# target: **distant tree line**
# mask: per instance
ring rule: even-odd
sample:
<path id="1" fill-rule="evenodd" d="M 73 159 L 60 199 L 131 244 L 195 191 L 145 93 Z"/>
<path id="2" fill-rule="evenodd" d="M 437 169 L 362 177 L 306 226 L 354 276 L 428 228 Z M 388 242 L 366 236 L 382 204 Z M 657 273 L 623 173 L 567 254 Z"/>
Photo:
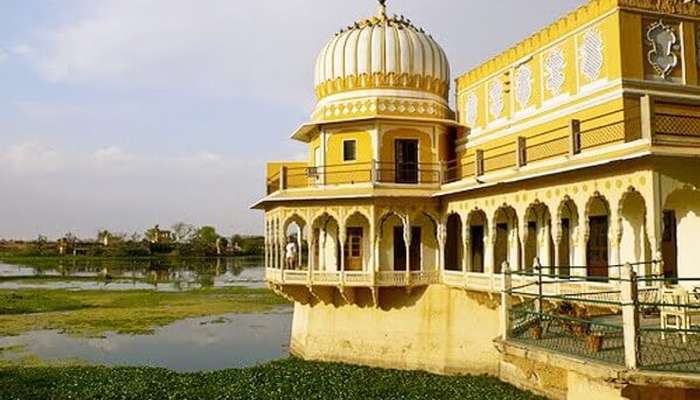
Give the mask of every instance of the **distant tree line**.
<path id="1" fill-rule="evenodd" d="M 71 233 L 67 233 L 55 241 L 51 241 L 43 235 L 32 241 L 16 241 L 0 240 L 0 254 L 16 256 L 64 256 L 123 257 L 172 256 L 193 257 L 242 256 L 264 255 L 264 238 L 257 236 L 235 235 L 228 237 L 219 234 L 214 227 L 208 226 L 197 227 L 193 225 L 180 222 L 174 225 L 168 230 L 161 229 L 158 225 L 142 233 L 117 233 L 106 230 L 100 230 L 94 239 L 82 239 Z"/>

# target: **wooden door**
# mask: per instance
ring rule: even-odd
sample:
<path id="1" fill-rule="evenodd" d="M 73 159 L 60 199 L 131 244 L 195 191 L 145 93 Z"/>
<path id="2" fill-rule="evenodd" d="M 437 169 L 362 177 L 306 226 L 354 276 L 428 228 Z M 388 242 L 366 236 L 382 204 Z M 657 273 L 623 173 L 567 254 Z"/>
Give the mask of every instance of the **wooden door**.
<path id="1" fill-rule="evenodd" d="M 395 142 L 395 159 L 396 183 L 418 183 L 418 140 L 404 140 L 402 139 Z"/>
<path id="2" fill-rule="evenodd" d="M 677 220 L 675 211 L 671 210 L 668 210 L 663 212 L 663 220 L 664 226 L 662 242 L 662 252 L 664 264 L 664 274 L 666 278 L 678 278 L 677 262 L 678 253 L 677 250 Z"/>
<path id="3" fill-rule="evenodd" d="M 362 249 L 363 237 L 363 228 L 353 227 L 351 228 L 347 228 L 347 239 L 345 247 L 345 268 L 349 271 L 363 271 L 363 253 Z"/>
<path id="4" fill-rule="evenodd" d="M 494 263 L 495 261 L 494 269 L 497 274 L 501 272 L 503 263 L 508 260 L 508 246 L 509 242 L 508 237 L 508 224 L 496 224 L 496 239 L 494 251 Z"/>
<path id="5" fill-rule="evenodd" d="M 608 272 L 609 259 L 608 250 L 608 235 L 609 221 L 607 216 L 601 217 L 591 217 L 589 221 L 590 233 L 587 248 L 587 271 L 589 277 L 598 278 L 608 278 Z"/>

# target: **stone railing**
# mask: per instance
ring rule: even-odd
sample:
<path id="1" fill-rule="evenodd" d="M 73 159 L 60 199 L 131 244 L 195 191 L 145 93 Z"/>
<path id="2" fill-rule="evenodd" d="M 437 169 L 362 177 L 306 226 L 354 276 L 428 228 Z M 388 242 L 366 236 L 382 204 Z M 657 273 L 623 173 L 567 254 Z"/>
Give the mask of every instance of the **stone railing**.
<path id="1" fill-rule="evenodd" d="M 379 287 L 392 287 L 423 286 L 440 283 L 440 276 L 438 272 L 433 272 L 413 271 L 409 273 L 402 271 L 381 271 L 376 273 L 359 271 L 334 272 L 318 271 L 290 270 L 266 269 L 266 276 L 267 281 L 274 284 L 287 285 L 300 285 L 366 287 L 376 286 Z"/>

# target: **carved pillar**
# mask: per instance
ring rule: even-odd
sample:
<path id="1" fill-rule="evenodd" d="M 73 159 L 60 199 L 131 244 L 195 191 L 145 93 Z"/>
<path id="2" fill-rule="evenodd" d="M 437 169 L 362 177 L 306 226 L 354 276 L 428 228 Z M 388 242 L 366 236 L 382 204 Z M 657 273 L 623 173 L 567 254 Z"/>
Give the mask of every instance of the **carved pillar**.
<path id="1" fill-rule="evenodd" d="M 442 272 L 445 270 L 445 258 L 446 240 L 447 232 L 445 224 L 440 224 L 437 231 L 438 251 L 439 256 L 438 263 L 439 271 Z"/>
<path id="2" fill-rule="evenodd" d="M 340 258 L 339 262 L 341 275 L 341 286 L 344 286 L 345 280 L 345 250 L 347 238 L 347 234 L 346 229 L 344 223 L 341 228 L 339 225 L 339 232 L 338 234 L 339 238 L 340 254 Z"/>
<path id="3" fill-rule="evenodd" d="M 404 222 L 404 236 L 405 254 L 406 258 L 405 263 L 405 271 L 408 279 L 410 275 L 410 246 L 412 239 L 412 235 L 410 222 L 410 218 L 407 216 Z"/>
<path id="4" fill-rule="evenodd" d="M 485 246 L 484 257 L 484 272 L 488 274 L 493 274 L 495 271 L 495 252 L 495 231 L 491 231 L 489 235 L 484 237 Z"/>
<path id="5" fill-rule="evenodd" d="M 554 258 L 551 264 L 551 273 L 554 275 L 562 275 L 560 258 L 561 256 L 561 246 L 563 237 L 561 222 L 560 218 L 552 224 L 552 239 L 554 243 Z M 558 266 L 560 270 L 557 270 L 556 266 Z"/>
<path id="6" fill-rule="evenodd" d="M 470 271 L 474 270 L 472 253 L 471 238 L 471 230 L 467 220 L 466 219 L 463 225 L 463 244 L 462 270 L 465 274 Z"/>

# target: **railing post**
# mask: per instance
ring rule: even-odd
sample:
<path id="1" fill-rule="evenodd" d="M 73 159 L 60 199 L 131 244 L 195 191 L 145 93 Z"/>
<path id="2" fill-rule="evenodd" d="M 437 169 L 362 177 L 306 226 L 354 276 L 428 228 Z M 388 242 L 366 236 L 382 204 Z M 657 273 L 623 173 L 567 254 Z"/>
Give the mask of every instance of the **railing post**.
<path id="1" fill-rule="evenodd" d="M 484 151 L 482 150 L 476 150 L 475 167 L 475 173 L 478 178 L 484 174 Z"/>
<path id="2" fill-rule="evenodd" d="M 664 265 L 663 254 L 662 252 L 657 252 L 656 259 L 654 263 L 653 274 L 655 275 L 655 279 L 658 279 L 657 286 L 660 290 L 664 288 L 666 284 L 666 278 L 664 269 L 665 269 Z"/>
<path id="3" fill-rule="evenodd" d="M 640 98 L 640 106 L 641 128 L 641 139 L 652 141 L 654 133 L 655 127 L 655 119 L 654 100 L 651 96 L 647 94 Z"/>
<path id="4" fill-rule="evenodd" d="M 500 318 L 501 338 L 506 341 L 510 335 L 511 322 L 510 318 L 511 300 L 512 280 L 512 273 L 508 262 L 504 262 L 502 266 L 503 275 L 501 291 L 501 301 Z"/>
<path id="5" fill-rule="evenodd" d="M 371 182 L 373 186 L 375 186 L 379 180 L 379 176 L 378 175 L 379 171 L 377 163 L 377 160 L 372 159 L 371 164 Z"/>
<path id="6" fill-rule="evenodd" d="M 621 298 L 622 302 L 623 326 L 625 357 L 625 364 L 628 369 L 637 369 L 639 362 L 639 323 L 638 290 L 637 275 L 631 264 L 626 263 L 622 272 L 622 289 Z"/>
<path id="7" fill-rule="evenodd" d="M 280 190 L 285 190 L 287 187 L 287 181 L 288 167 L 286 166 L 282 166 L 280 170 Z"/>
<path id="8" fill-rule="evenodd" d="M 517 160 L 517 167 L 520 168 L 524 167 L 527 163 L 527 146 L 525 137 L 518 137 L 516 142 Z"/>
<path id="9" fill-rule="evenodd" d="M 581 124 L 580 120 L 572 119 L 569 123 L 569 134 L 570 136 L 569 141 L 570 147 L 569 151 L 569 155 L 573 156 L 581 153 Z"/>

